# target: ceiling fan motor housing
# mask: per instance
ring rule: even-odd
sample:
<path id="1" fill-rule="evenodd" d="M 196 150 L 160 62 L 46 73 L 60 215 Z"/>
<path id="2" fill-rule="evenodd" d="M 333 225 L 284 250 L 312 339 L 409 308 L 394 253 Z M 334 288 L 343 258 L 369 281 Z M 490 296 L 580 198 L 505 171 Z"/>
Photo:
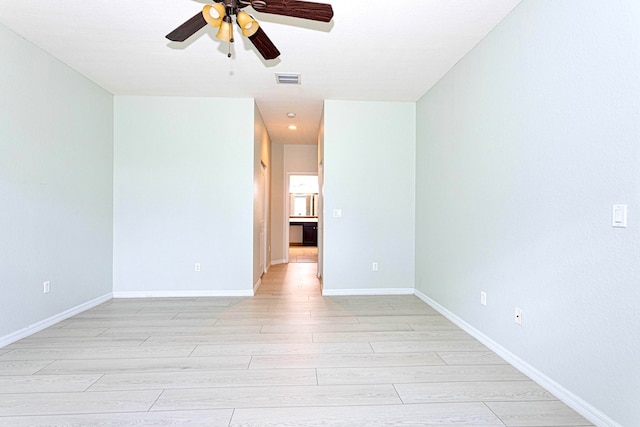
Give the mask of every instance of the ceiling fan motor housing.
<path id="1" fill-rule="evenodd" d="M 240 9 L 244 8 L 247 6 L 253 6 L 262 7 L 258 5 L 254 5 L 255 2 L 248 0 L 213 0 L 215 1 L 224 4 L 226 8 L 234 14 Z M 264 2 L 258 2 L 260 3 L 267 4 Z"/>

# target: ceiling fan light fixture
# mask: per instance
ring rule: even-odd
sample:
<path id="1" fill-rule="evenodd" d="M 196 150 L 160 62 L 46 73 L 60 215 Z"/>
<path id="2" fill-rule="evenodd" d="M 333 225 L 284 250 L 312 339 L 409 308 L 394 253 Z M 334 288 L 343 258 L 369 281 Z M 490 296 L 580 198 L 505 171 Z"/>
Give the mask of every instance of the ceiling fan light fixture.
<path id="1" fill-rule="evenodd" d="M 236 19 L 238 24 L 242 30 L 242 34 L 246 37 L 250 37 L 256 33 L 259 27 L 259 23 L 254 19 L 247 13 L 243 11 L 239 11 L 236 15 Z"/>
<path id="2" fill-rule="evenodd" d="M 236 14 L 236 20 L 242 31 L 261 57 L 266 61 L 277 59 L 281 53 L 263 30 L 261 25 L 251 16 L 239 10 L 249 5 L 258 12 L 322 22 L 330 22 L 333 17 L 333 9 L 331 4 L 304 0 L 213 0 L 214 5 L 206 5 L 203 9 L 165 36 L 173 42 L 183 42 L 208 25 L 219 28 L 215 38 L 229 43 L 229 51 L 227 56 L 231 58 L 231 48 L 230 43 L 234 42 L 232 26 L 233 22 L 232 17 Z M 290 80 L 278 78 L 278 84 L 301 84 L 298 75 Z"/>
<path id="3" fill-rule="evenodd" d="M 231 18 L 227 15 L 225 15 L 220 25 L 220 28 L 216 36 L 216 38 L 224 42 L 233 42 L 233 27 Z"/>
<path id="4" fill-rule="evenodd" d="M 220 3 L 216 3 L 212 5 L 204 5 L 202 14 L 206 22 L 210 25 L 216 28 L 220 26 L 226 14 L 225 6 Z"/>

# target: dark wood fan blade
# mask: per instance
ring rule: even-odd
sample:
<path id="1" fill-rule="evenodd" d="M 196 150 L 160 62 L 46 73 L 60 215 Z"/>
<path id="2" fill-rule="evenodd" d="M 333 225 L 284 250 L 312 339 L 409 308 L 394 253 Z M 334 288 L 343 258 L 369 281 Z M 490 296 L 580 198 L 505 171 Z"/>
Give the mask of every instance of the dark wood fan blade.
<path id="1" fill-rule="evenodd" d="M 319 3 L 296 0 L 266 0 L 267 4 L 264 7 L 256 8 L 256 11 L 266 13 L 288 16 L 324 22 L 330 22 L 333 16 L 333 10 L 330 4 Z"/>
<path id="2" fill-rule="evenodd" d="M 166 38 L 173 41 L 182 42 L 184 41 L 206 25 L 208 25 L 204 18 L 201 11 L 178 27 L 166 36 Z"/>
<path id="3" fill-rule="evenodd" d="M 277 58 L 280 54 L 280 52 L 262 29 L 263 28 L 259 27 L 256 33 L 248 38 L 253 44 L 265 60 L 269 60 Z"/>

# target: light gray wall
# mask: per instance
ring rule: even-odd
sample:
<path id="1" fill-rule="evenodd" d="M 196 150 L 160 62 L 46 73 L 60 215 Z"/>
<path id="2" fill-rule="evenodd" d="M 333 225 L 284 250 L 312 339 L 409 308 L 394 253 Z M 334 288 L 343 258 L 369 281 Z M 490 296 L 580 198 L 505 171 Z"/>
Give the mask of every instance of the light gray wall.
<path id="1" fill-rule="evenodd" d="M 78 306 L 111 293 L 112 223 L 112 146 L 113 98 L 109 93 L 0 24 L 0 145 L 0 347 L 5 337 Z M 43 281 L 51 281 L 51 293 L 43 294 Z"/>
<path id="2" fill-rule="evenodd" d="M 399 103 L 340 101 L 326 101 L 324 113 L 324 262 L 324 292 L 328 294 L 344 293 L 391 292 L 412 291 L 414 284 L 415 178 L 415 103 Z M 333 209 L 342 209 L 343 218 L 333 218 Z M 377 272 L 372 271 L 372 262 L 378 262 L 379 268 Z"/>
<path id="3" fill-rule="evenodd" d="M 640 302 L 640 114 L 640 2 L 526 0 L 417 103 L 417 171 L 416 282 L 419 291 L 553 381 L 606 422 L 612 419 L 624 426 L 640 425 L 640 316 L 636 315 Z M 612 204 L 629 204 L 629 228 L 611 228 Z M 514 324 L 514 307 L 523 309 L 523 326 Z M 488 292 L 488 306 L 480 306 L 480 291 Z"/>
<path id="4" fill-rule="evenodd" d="M 250 99 L 237 99 L 116 96 L 115 101 L 114 227 L 114 291 L 117 296 L 195 294 L 250 294 L 252 289 L 253 255 L 254 139 L 254 101 Z M 195 263 L 201 263 L 201 272 L 194 272 Z"/>

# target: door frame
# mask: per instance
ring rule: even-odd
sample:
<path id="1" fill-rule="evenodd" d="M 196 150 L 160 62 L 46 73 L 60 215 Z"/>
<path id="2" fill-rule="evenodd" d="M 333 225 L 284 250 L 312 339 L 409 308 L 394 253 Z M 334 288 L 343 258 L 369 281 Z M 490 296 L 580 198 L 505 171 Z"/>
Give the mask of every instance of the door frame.
<path id="1" fill-rule="evenodd" d="M 291 176 L 314 176 L 318 177 L 318 170 L 310 172 L 287 172 L 285 184 L 284 195 L 284 220 L 283 224 L 284 236 L 284 244 L 285 248 L 284 253 L 284 262 L 289 264 L 289 251 L 290 241 L 289 243 L 290 235 L 290 220 L 290 186 Z"/>
<path id="2" fill-rule="evenodd" d="M 267 259 L 268 255 L 268 247 L 267 249 L 269 233 L 268 232 L 268 193 L 267 166 L 263 161 L 260 161 L 261 167 L 262 195 L 262 217 L 260 221 L 260 258 L 261 276 L 267 272 L 268 268 L 268 263 Z"/>

